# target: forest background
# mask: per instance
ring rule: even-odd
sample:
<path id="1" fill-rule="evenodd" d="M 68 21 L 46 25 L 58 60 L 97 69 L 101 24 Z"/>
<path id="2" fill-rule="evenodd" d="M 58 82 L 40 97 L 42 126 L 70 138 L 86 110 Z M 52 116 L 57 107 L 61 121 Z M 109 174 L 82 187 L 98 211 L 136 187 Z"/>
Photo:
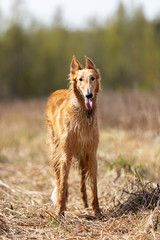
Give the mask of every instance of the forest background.
<path id="1" fill-rule="evenodd" d="M 152 20 L 148 20 L 140 7 L 134 9 L 129 13 L 124 5 L 121 2 L 115 14 L 110 17 L 106 22 L 99 24 L 97 20 L 93 18 L 89 20 L 84 29 L 71 29 L 66 27 L 63 20 L 61 9 L 57 9 L 56 13 L 51 24 L 47 26 L 36 21 L 30 16 L 30 24 L 25 24 L 25 11 L 15 4 L 13 10 L 10 22 L 3 18 L 1 13 L 0 18 L 0 99 L 23 98 L 48 96 L 53 91 L 60 88 L 64 88 L 68 86 L 67 80 L 69 72 L 69 66 L 74 54 L 80 62 L 84 65 L 84 56 L 86 55 L 94 61 L 101 72 L 102 78 L 102 90 L 114 90 L 137 89 L 148 91 L 157 91 L 160 86 L 160 17 L 156 17 Z"/>

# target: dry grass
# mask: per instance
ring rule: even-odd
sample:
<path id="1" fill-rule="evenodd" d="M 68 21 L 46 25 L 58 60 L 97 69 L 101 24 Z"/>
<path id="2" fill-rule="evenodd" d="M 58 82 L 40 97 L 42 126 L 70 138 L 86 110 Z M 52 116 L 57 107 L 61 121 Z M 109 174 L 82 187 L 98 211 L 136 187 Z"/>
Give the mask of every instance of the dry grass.
<path id="1" fill-rule="evenodd" d="M 76 169 L 71 169 L 69 180 L 69 198 L 68 207 L 65 218 L 59 221 L 55 215 L 55 210 L 50 200 L 50 197 L 54 183 L 51 173 L 47 152 L 47 147 L 45 143 L 45 132 L 44 117 L 45 101 L 32 100 L 24 102 L 18 101 L 10 103 L 0 103 L 0 239 L 100 239 L 107 240 L 136 239 L 141 240 L 160 239 L 160 209 L 159 205 L 160 191 L 159 186 L 154 183 L 159 183 L 160 167 L 159 134 L 158 136 L 159 126 L 159 102 L 158 97 L 147 96 L 148 101 L 144 96 L 139 94 L 137 99 L 134 92 L 130 97 L 133 101 L 128 102 L 129 95 L 111 94 L 101 97 L 100 102 L 103 103 L 105 98 L 105 107 L 100 108 L 100 119 L 102 128 L 100 135 L 100 143 L 98 153 L 99 170 L 98 171 L 98 186 L 100 206 L 105 217 L 102 221 L 94 218 L 91 208 L 84 210 L 80 199 L 79 182 L 79 175 Z M 139 121 L 141 113 L 145 119 L 145 125 L 142 129 L 143 122 Z M 135 101 L 141 106 L 141 110 L 136 110 Z M 133 113 L 130 109 L 135 109 Z M 134 119 L 130 116 L 134 115 Z M 154 102 L 154 109 L 152 106 Z"/>
<path id="2" fill-rule="evenodd" d="M 107 92 L 107 94 L 103 94 L 99 99 L 99 103 L 101 107 L 100 110 L 100 122 L 102 126 L 109 125 L 111 127 L 120 127 L 124 129 L 138 131 L 140 130 L 145 131 L 149 131 L 159 133 L 160 127 L 160 95 L 156 93 L 151 95 L 147 93 L 135 91 L 136 92 L 126 92 Z"/>

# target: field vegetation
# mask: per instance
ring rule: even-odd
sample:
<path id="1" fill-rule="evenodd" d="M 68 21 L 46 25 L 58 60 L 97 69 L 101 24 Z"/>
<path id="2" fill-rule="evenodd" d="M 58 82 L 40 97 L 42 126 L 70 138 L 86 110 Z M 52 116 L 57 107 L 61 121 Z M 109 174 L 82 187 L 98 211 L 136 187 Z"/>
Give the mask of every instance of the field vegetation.
<path id="1" fill-rule="evenodd" d="M 97 155 L 98 163 L 98 187 L 100 207 L 105 218 L 101 220 L 95 218 L 90 207 L 85 210 L 83 210 L 79 187 L 80 180 L 77 168 L 72 167 L 69 178 L 69 200 L 65 218 L 60 221 L 55 214 L 55 209 L 50 199 L 54 184 L 45 141 L 45 130 L 44 115 L 46 99 L 28 100 L 22 101 L 18 100 L 5 102 L 0 102 L 0 239 L 92 239 L 115 240 L 127 239 L 132 240 L 143 240 L 160 239 L 160 207 L 159 203 L 160 195 L 159 181 L 160 171 L 160 150 L 159 146 L 160 142 L 159 132 L 160 122 L 160 96 L 137 92 L 130 92 L 122 93 L 108 92 L 99 96 L 99 104 L 100 142 Z"/>

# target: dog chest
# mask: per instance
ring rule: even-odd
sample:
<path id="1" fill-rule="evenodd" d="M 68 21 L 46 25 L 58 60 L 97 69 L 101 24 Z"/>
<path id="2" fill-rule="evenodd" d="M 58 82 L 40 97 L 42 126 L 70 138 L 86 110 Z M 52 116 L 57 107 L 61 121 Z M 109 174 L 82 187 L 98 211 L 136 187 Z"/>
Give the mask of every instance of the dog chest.
<path id="1" fill-rule="evenodd" d="M 70 140 L 70 144 L 72 145 L 73 151 L 85 151 L 87 149 L 92 149 L 92 151 L 95 147 L 97 149 L 99 138 L 98 128 L 95 126 L 88 126 L 88 124 L 86 124 L 82 126 L 78 124 L 74 126 L 74 129 L 72 129 L 72 132 Z"/>

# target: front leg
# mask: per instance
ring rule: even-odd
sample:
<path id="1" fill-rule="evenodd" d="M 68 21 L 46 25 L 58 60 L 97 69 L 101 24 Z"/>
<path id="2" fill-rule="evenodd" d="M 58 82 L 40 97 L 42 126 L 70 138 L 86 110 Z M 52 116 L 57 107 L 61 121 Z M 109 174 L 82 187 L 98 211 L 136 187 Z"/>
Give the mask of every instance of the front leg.
<path id="1" fill-rule="evenodd" d="M 91 157 L 90 155 L 88 161 L 89 159 L 88 169 L 90 184 L 91 188 L 92 198 L 91 202 L 93 210 L 96 216 L 101 217 L 101 213 L 99 207 L 98 199 L 97 194 L 97 165 L 96 156 L 92 155 Z"/>
<path id="2" fill-rule="evenodd" d="M 86 187 L 86 175 L 87 173 L 85 163 L 84 165 L 83 160 L 80 161 L 81 177 L 81 181 L 80 185 L 81 195 L 83 202 L 85 208 L 88 208 L 87 196 Z"/>
<path id="3" fill-rule="evenodd" d="M 66 204 L 68 192 L 68 184 L 67 182 L 70 168 L 71 162 L 71 158 L 69 157 L 65 154 L 63 154 L 60 160 L 60 183 L 58 191 L 58 198 L 57 211 L 57 215 L 64 215 L 64 212 L 66 208 Z"/>

